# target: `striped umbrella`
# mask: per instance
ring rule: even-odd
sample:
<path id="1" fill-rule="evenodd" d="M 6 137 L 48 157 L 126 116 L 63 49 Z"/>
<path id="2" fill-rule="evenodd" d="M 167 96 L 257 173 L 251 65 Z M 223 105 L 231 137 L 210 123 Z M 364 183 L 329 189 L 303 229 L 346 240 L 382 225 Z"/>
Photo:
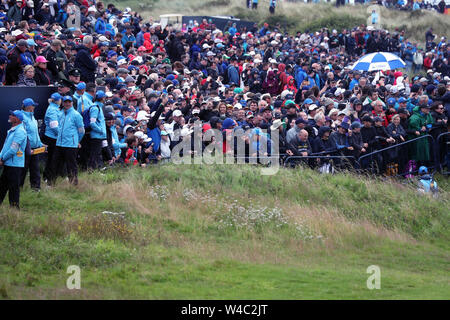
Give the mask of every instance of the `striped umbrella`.
<path id="1" fill-rule="evenodd" d="M 406 67 L 405 62 L 400 58 L 394 54 L 387 52 L 377 52 L 371 53 L 366 55 L 362 57 L 357 61 L 355 62 L 351 68 L 352 70 L 369 71 L 392 70 Z"/>

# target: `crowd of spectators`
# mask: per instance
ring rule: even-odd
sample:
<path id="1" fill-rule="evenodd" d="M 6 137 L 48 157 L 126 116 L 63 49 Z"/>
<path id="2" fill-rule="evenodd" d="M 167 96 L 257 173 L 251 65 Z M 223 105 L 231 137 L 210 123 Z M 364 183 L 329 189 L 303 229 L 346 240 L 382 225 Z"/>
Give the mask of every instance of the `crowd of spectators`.
<path id="1" fill-rule="evenodd" d="M 244 144 L 243 154 L 247 158 L 278 154 L 281 162 L 289 156 L 304 157 L 307 165 L 329 173 L 332 164 L 326 158 L 310 160 L 311 155 L 352 157 L 356 159 L 371 152 L 428 135 L 436 138 L 447 131 L 450 108 L 449 48 L 445 36 L 434 35 L 431 29 L 426 33 L 425 48 L 409 41 L 402 30 L 377 30 L 363 25 L 343 30 L 324 29 L 290 34 L 282 32 L 280 26 L 266 24 L 248 29 L 239 29 L 231 23 L 221 30 L 206 18 L 189 26 L 176 27 L 144 19 L 130 9 L 120 10 L 113 5 L 87 0 L 38 0 L 6 3 L 0 7 L 0 83 L 6 86 L 55 86 L 41 125 L 33 115 L 36 104 L 32 96 L 20 102 L 23 111 L 11 111 L 10 120 L 12 125 L 0 155 L 3 172 L 0 185 L 0 201 L 9 189 L 10 203 L 19 206 L 19 186 L 23 184 L 29 170 L 32 189 L 40 190 L 39 148 L 46 147 L 45 181 L 51 186 L 58 175 L 67 174 L 72 183 L 77 184 L 78 169 L 96 170 L 107 165 L 144 166 L 170 161 L 176 149 L 177 155 L 200 156 L 206 150 L 236 157 L 237 139 Z M 430 166 L 435 155 L 429 139 L 418 139 L 413 143 L 379 153 L 363 166 L 376 165 L 378 172 L 393 174 L 413 171 L 421 165 Z M 404 59 L 407 69 L 378 72 L 363 72 L 350 69 L 354 62 L 364 54 L 378 51 L 391 52 Z M 222 134 L 211 139 L 213 128 Z M 191 147 L 178 150 L 180 142 Z M 75 26 L 78 12 L 81 27 Z M 356 165 L 352 161 L 335 165 Z M 449 157 L 441 152 L 442 162 Z"/>

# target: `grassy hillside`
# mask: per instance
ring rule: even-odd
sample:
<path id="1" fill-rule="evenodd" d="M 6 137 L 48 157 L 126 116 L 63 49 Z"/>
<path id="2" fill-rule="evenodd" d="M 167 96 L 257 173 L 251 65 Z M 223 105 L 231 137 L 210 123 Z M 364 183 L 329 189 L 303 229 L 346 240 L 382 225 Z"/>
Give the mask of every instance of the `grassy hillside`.
<path id="1" fill-rule="evenodd" d="M 332 3 L 310 4 L 278 1 L 275 15 L 270 15 L 268 9 L 269 0 L 260 0 L 259 10 L 249 10 L 244 7 L 245 0 L 173 0 L 169 1 L 155 0 L 149 0 L 144 2 L 135 0 L 126 0 L 122 1 L 111 1 L 121 8 L 130 7 L 134 10 L 140 12 L 144 17 L 158 19 L 160 14 L 177 13 L 188 15 L 231 15 L 239 18 L 257 22 L 261 25 L 263 22 L 278 23 L 291 32 L 310 30 L 314 31 L 323 27 L 340 29 L 345 28 L 352 28 L 357 25 L 366 24 L 371 12 L 368 7 L 360 5 L 337 8 Z M 406 31 L 407 37 L 415 41 L 424 42 L 425 32 L 431 25 L 438 36 L 450 36 L 450 16 L 443 15 L 426 11 L 418 12 L 405 12 L 397 10 L 389 10 L 382 7 L 380 11 L 380 21 L 383 26 L 391 30 L 398 28 Z"/>
<path id="2" fill-rule="evenodd" d="M 143 169 L 115 169 L 104 173 L 82 174 L 78 188 L 61 179 L 54 188 L 35 193 L 26 186 L 21 199 L 23 208 L 20 212 L 12 210 L 4 203 L 0 208 L 0 297 L 4 299 L 91 298 L 105 299 L 126 298 L 162 299 L 346 299 L 439 299 L 449 299 L 449 180 L 440 181 L 442 191 L 440 199 L 418 196 L 411 186 L 394 182 L 360 179 L 349 174 L 323 175 L 307 170 L 280 170 L 275 176 L 261 176 L 258 168 L 246 166 L 179 166 L 167 165 Z M 71 291 L 65 288 L 68 265 L 78 265 L 81 269 L 81 290 Z M 381 290 L 368 290 L 366 268 L 377 264 L 381 269 Z"/>

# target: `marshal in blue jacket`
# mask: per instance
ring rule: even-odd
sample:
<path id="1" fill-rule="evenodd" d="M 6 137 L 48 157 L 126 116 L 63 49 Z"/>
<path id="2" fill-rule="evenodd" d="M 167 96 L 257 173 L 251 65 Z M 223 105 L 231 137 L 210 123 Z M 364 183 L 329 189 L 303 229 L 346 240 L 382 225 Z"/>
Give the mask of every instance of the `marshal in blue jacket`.
<path id="1" fill-rule="evenodd" d="M 83 120 L 82 116 L 72 107 L 70 109 L 62 111 L 59 116 L 59 127 L 57 139 L 56 146 L 61 147 L 74 148 L 78 148 L 78 145 L 83 137 L 85 132 Z"/>
<path id="2" fill-rule="evenodd" d="M 6 139 L 2 149 L 0 153 L 0 158 L 4 163 L 5 166 L 18 167 L 24 167 L 25 161 L 25 151 L 27 143 L 27 134 L 23 123 L 22 123 L 8 130 Z"/>

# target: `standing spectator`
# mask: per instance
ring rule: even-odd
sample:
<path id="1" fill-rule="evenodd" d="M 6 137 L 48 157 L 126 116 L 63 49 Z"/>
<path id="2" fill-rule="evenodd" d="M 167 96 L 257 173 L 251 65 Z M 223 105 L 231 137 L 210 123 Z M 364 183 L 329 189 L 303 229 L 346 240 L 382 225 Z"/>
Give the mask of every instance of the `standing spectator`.
<path id="1" fill-rule="evenodd" d="M 22 18 L 27 21 L 34 18 L 35 14 L 34 5 L 34 1 L 32 0 L 28 0 L 26 3 L 26 7 L 25 5 L 22 9 Z"/>
<path id="2" fill-rule="evenodd" d="M 56 81 L 60 80 L 60 72 L 62 72 L 64 68 L 63 67 L 58 61 L 57 54 L 61 49 L 62 44 L 61 40 L 56 39 L 52 41 L 51 46 L 45 51 L 43 55 L 44 55 L 47 61 L 47 69 L 51 72 L 53 81 Z"/>
<path id="3" fill-rule="evenodd" d="M 22 0 L 16 0 L 15 4 L 12 5 L 9 9 L 7 15 L 9 21 L 15 23 L 15 25 L 18 25 L 22 19 L 22 11 L 21 13 Z"/>
<path id="4" fill-rule="evenodd" d="M 6 85 L 15 85 L 19 79 L 19 76 L 23 71 L 21 63 L 21 54 L 27 50 L 28 45 L 26 39 L 20 39 L 17 43 L 16 47 L 15 47 L 9 52 L 7 56 L 9 60 L 9 62 L 6 68 Z"/>
<path id="5" fill-rule="evenodd" d="M 430 107 L 426 103 L 422 103 L 413 109 L 413 113 L 409 121 L 409 125 L 408 129 L 414 132 L 414 135 L 409 135 L 409 139 L 418 138 L 418 137 L 427 135 L 433 124 L 433 119 L 430 113 Z M 420 139 L 413 144 L 411 150 L 411 159 L 417 161 L 421 165 L 426 165 L 429 160 L 430 162 L 430 147 L 428 139 Z"/>
<path id="6" fill-rule="evenodd" d="M 81 74 L 81 81 L 88 83 L 95 83 L 95 72 L 97 68 L 97 63 L 93 59 L 90 54 L 90 50 L 93 46 L 93 40 L 92 36 L 85 36 L 83 39 L 83 45 L 80 45 L 77 49 L 77 54 L 76 54 L 74 67 L 80 70 Z"/>
<path id="7" fill-rule="evenodd" d="M 35 19 L 40 23 L 38 24 L 43 25 L 48 24 L 48 25 L 52 24 L 54 20 L 54 16 L 52 14 L 50 9 L 50 5 L 48 3 L 44 3 L 41 8 L 38 11 L 36 14 Z"/>
<path id="8" fill-rule="evenodd" d="M 23 115 L 21 111 L 17 110 L 13 111 L 9 111 L 9 121 L 13 127 L 8 132 L 5 142 L 1 151 L 0 152 L 0 166 L 3 166 L 3 171 L 0 180 L 0 205 L 3 201 L 8 191 L 9 193 L 9 200 L 10 206 L 15 207 L 19 209 L 20 191 L 20 182 L 21 172 L 25 164 L 24 155 L 27 143 L 27 135 L 23 123 Z"/>

